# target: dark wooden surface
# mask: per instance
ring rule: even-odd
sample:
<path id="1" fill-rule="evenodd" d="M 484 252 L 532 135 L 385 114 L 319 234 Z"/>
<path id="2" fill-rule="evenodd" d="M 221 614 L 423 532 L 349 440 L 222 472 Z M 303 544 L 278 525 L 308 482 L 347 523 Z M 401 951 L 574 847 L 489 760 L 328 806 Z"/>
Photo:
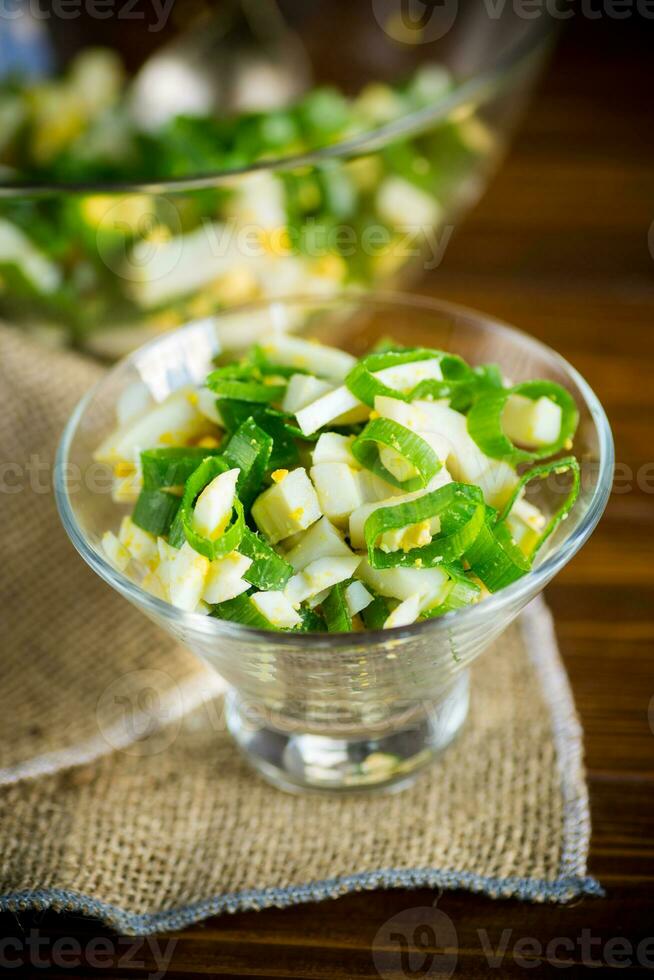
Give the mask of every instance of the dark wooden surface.
<path id="1" fill-rule="evenodd" d="M 648 229 L 654 218 L 654 120 L 652 112 L 652 34 L 615 22 L 575 24 L 562 43 L 535 98 L 508 161 L 482 203 L 451 242 L 441 267 L 422 284 L 422 290 L 488 311 L 522 327 L 558 349 L 581 370 L 604 402 L 615 431 L 619 478 L 605 517 L 591 541 L 547 591 L 585 732 L 593 827 L 590 870 L 606 886 L 607 898 L 582 900 L 567 907 L 534 906 L 511 901 L 495 902 L 463 893 L 443 894 L 438 905 L 454 922 L 459 939 L 455 977 L 520 977 L 530 964 L 538 975 L 559 975 L 562 959 L 574 961 L 562 974 L 578 976 L 595 961 L 594 976 L 604 975 L 612 961 L 632 976 L 647 976 L 654 968 L 654 939 L 637 953 L 636 945 L 654 931 L 654 700 L 654 539 L 654 260 L 648 248 Z M 357 895 L 317 905 L 216 918 L 177 934 L 168 978 L 219 976 L 329 978 L 378 977 L 371 949 L 377 930 L 394 914 L 433 903 L 433 893 L 396 891 Z M 151 948 L 131 949 L 113 939 L 115 954 L 96 974 L 106 977 L 145 976 L 155 968 Z M 44 937 L 75 937 L 83 947 L 101 931 L 81 919 L 50 916 L 22 919 L 22 929 L 38 928 Z M 438 976 L 439 959 L 418 957 L 406 970 L 399 961 L 395 976 Z M 515 942 L 533 937 L 543 945 L 527 965 L 515 953 Z M 504 939 L 508 948 L 500 967 L 490 967 L 483 941 L 496 948 Z M 52 976 L 85 975 L 92 973 L 83 954 L 81 968 L 55 968 Z M 0 935 L 22 935 L 17 921 L 2 918 Z M 23 967 L 6 975 L 44 975 L 39 969 Z M 567 946 L 545 947 L 556 938 L 570 940 Z"/>

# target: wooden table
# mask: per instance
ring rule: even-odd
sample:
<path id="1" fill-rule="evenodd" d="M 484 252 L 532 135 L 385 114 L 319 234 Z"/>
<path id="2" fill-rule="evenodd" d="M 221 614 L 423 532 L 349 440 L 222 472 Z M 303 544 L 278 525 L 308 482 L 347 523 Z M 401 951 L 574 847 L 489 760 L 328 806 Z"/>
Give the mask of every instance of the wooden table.
<path id="1" fill-rule="evenodd" d="M 444 894 L 438 904 L 454 921 L 460 942 L 455 977 L 524 976 L 525 961 L 550 977 L 562 959 L 575 962 L 563 975 L 577 977 L 590 957 L 597 963 L 623 963 L 628 975 L 642 977 L 654 968 L 654 939 L 637 953 L 636 945 L 654 932 L 654 531 L 654 260 L 648 248 L 648 229 L 654 217 L 654 129 L 651 116 L 651 33 L 613 21 L 576 23 L 561 44 L 505 166 L 482 203 L 451 242 L 442 265 L 422 284 L 423 291 L 485 310 L 524 328 L 558 349 L 582 371 L 606 406 L 616 437 L 618 478 L 606 515 L 590 542 L 547 591 L 584 728 L 593 825 L 590 871 L 606 886 L 606 899 L 585 899 L 566 907 L 537 906 L 511 901 L 493 901 L 461 892 Z M 226 977 L 379 978 L 371 954 L 371 940 L 385 920 L 406 909 L 432 904 L 435 895 L 428 891 L 367 893 L 317 905 L 216 918 L 178 934 L 167 978 Z M 129 949 L 126 941 L 96 974 L 107 978 L 144 976 L 154 968 L 151 950 Z M 101 931 L 83 920 L 50 915 L 23 920 L 23 928 L 38 927 L 42 936 L 76 937 L 83 946 Z M 483 944 L 506 949 L 500 967 L 491 969 Z M 0 935 L 17 934 L 16 922 L 7 916 L 0 923 Z M 54 969 L 52 976 L 88 975 L 91 969 Z M 429 956 L 421 973 L 398 972 L 397 976 L 432 976 Z M 27 968 L 6 973 L 28 976 Z"/>

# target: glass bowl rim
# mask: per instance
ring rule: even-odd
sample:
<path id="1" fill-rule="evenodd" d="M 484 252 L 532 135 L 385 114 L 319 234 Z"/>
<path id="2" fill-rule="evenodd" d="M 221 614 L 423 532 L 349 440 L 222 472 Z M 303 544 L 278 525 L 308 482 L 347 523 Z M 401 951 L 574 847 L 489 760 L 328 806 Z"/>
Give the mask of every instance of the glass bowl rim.
<path id="1" fill-rule="evenodd" d="M 614 466 L 614 442 L 606 413 L 591 387 L 574 367 L 552 348 L 525 332 L 494 317 L 462 305 L 421 295 L 387 291 L 361 292 L 345 290 L 327 299 L 297 295 L 235 306 L 156 337 L 119 361 L 88 390 L 75 407 L 64 428 L 55 459 L 54 486 L 56 503 L 63 526 L 79 554 L 100 577 L 130 601 L 159 617 L 174 621 L 185 629 L 208 637 L 270 642 L 296 649 L 310 641 L 313 647 L 342 647 L 395 642 L 448 631 L 454 626 L 471 627 L 500 612 L 514 601 L 536 596 L 553 576 L 576 554 L 588 539 L 602 516 L 611 490 Z M 278 632 L 258 629 L 196 613 L 186 612 L 152 595 L 113 566 L 101 552 L 92 547 L 76 520 L 70 501 L 65 478 L 70 447 L 80 421 L 97 391 L 109 377 L 174 334 L 180 335 L 195 330 L 203 323 L 212 323 L 222 317 L 278 306 L 313 304 L 323 308 L 348 302 L 363 305 L 435 312 L 475 324 L 481 320 L 511 339 L 516 337 L 536 352 L 553 359 L 577 386 L 583 397 L 597 430 L 599 445 L 599 467 L 596 486 L 582 521 L 566 540 L 532 571 L 475 605 L 451 612 L 441 617 L 387 630 L 337 633 Z"/>
<path id="2" fill-rule="evenodd" d="M 64 194 L 80 194 L 133 193 L 152 194 L 173 193 L 207 189 L 249 174 L 270 172 L 274 170 L 317 165 L 339 157 L 369 153 L 392 139 L 406 137 L 434 122 L 444 118 L 470 100 L 488 97 L 501 87 L 504 81 L 521 62 L 528 59 L 553 38 L 556 28 L 552 18 L 544 12 L 532 24 L 525 35 L 490 66 L 458 81 L 447 95 L 431 104 L 360 134 L 299 154 L 264 159 L 253 164 L 202 174 L 154 180 L 129 181 L 15 182 L 0 182 L 0 200 L 33 196 L 37 197 Z"/>

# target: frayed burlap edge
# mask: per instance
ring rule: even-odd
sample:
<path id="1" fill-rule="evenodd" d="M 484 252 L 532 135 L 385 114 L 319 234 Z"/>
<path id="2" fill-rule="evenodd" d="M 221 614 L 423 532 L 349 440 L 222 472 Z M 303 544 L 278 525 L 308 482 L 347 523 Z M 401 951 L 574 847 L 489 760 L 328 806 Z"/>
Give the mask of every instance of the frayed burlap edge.
<path id="1" fill-rule="evenodd" d="M 143 935 L 182 928 L 215 914 L 272 907 L 283 908 L 304 903 L 336 898 L 352 892 L 389 888 L 410 889 L 422 888 L 461 889 L 495 898 L 514 898 L 535 902 L 565 903 L 579 896 L 602 896 L 604 892 L 598 881 L 586 874 L 590 834 L 590 812 L 582 758 L 582 732 L 576 713 L 571 690 L 557 647 L 551 615 L 541 600 L 537 598 L 523 613 L 521 618 L 522 636 L 549 712 L 563 803 L 562 847 L 558 873 L 553 880 L 528 877 L 496 877 L 453 870 L 430 868 L 396 869 L 388 868 L 313 881 L 285 888 L 272 887 L 214 895 L 198 902 L 149 913 L 134 914 L 123 908 L 95 899 L 91 896 L 63 889 L 32 889 L 0 895 L 0 909 L 15 912 L 50 909 L 62 912 L 80 913 L 95 918 L 125 935 Z"/>

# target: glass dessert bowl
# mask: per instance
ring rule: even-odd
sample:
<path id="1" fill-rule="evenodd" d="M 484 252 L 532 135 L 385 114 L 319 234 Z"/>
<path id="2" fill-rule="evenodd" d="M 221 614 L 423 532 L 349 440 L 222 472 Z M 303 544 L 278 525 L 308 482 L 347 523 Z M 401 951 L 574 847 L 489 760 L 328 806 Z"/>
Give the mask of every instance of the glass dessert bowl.
<path id="1" fill-rule="evenodd" d="M 271 107 L 257 97 L 245 108 L 262 110 L 234 122 L 182 115 L 157 134 L 132 132 L 124 101 L 126 88 L 117 54 L 131 70 L 168 38 L 137 21 L 126 31 L 114 32 L 112 21 L 76 21 L 75 36 L 54 19 L 30 23 L 65 73 L 65 80 L 40 82 L 23 97 L 11 79 L 3 85 L 0 65 L 0 109 L 7 128 L 0 141 L 0 316 L 52 344 L 69 343 L 111 360 L 121 356 L 161 332 L 235 304 L 301 292 L 332 296 L 348 285 L 396 284 L 412 272 L 437 264 L 452 224 L 477 201 L 508 143 L 512 128 L 552 39 L 549 18 L 523 19 L 510 4 L 492 16 L 474 0 L 460 0 L 454 23 L 443 22 L 438 4 L 430 14 L 429 30 L 400 37 L 392 20 L 398 4 L 286 3 L 284 13 L 307 55 L 309 82 L 290 105 Z M 92 53 L 95 44 L 114 45 L 103 53 Z"/>
<path id="2" fill-rule="evenodd" d="M 609 425 L 598 399 L 577 372 L 553 351 L 531 338 L 484 315 L 421 297 L 343 295 L 330 299 L 296 298 L 246 306 L 195 322 L 149 343 L 116 365 L 83 399 L 66 426 L 57 458 L 55 486 L 62 522 L 83 559 L 110 585 L 217 670 L 229 686 L 227 716 L 229 730 L 251 763 L 269 780 L 282 788 L 338 790 L 403 786 L 459 733 L 469 709 L 469 666 L 505 629 L 588 539 L 606 504 L 612 481 L 613 447 Z M 574 397 L 581 415 L 574 448 L 581 467 L 581 491 L 576 505 L 539 554 L 532 571 L 474 606 L 405 627 L 354 633 L 273 633 L 181 610 L 152 595 L 108 561 L 101 547 L 102 534 L 132 508 L 111 499 L 112 470 L 93 459 L 96 448 L 114 427 L 117 401 L 136 382 L 144 384 L 157 402 L 184 385 L 202 383 L 217 353 L 237 353 L 271 332 L 291 331 L 360 354 L 388 335 L 405 345 L 429 346 L 461 355 L 473 365 L 495 361 L 514 383 L 537 377 L 560 383 Z M 534 500 L 546 514 L 555 511 L 562 488 L 550 480 L 539 482 Z"/>

